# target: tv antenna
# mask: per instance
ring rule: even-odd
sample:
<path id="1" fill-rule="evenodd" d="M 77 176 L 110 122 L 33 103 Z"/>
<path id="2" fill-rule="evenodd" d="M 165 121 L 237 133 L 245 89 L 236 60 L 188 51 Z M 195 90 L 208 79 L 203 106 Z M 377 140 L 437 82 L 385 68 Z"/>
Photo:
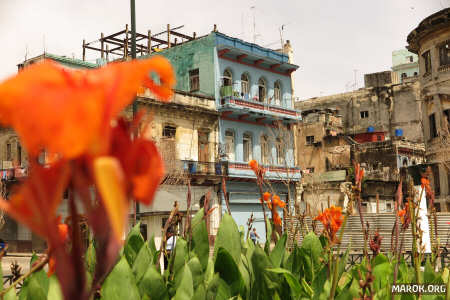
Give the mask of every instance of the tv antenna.
<path id="1" fill-rule="evenodd" d="M 253 16 L 253 43 L 257 44 L 256 43 L 256 39 L 258 35 L 259 36 L 260 35 L 256 33 L 256 18 L 255 14 L 256 6 L 252 6 L 251 5 L 250 10 L 252 10 Z"/>

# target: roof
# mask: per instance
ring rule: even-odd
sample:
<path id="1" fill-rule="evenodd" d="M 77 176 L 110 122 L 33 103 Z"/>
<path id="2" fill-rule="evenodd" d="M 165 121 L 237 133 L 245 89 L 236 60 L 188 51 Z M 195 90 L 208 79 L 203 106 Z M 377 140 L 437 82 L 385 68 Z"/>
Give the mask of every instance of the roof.
<path id="1" fill-rule="evenodd" d="M 81 68 L 96 68 L 99 66 L 95 63 L 92 63 L 84 61 L 79 59 L 62 56 L 49 53 L 45 53 L 26 60 L 20 64 L 18 65 L 21 65 L 30 61 L 48 58 L 55 61 L 63 64 Z"/>
<path id="2" fill-rule="evenodd" d="M 450 28 L 450 8 L 446 8 L 433 14 L 424 19 L 408 36 L 407 39 L 408 44 L 407 49 L 412 52 L 417 54 L 419 50 L 420 46 L 420 41 L 427 35 L 431 32 L 447 27 Z"/>

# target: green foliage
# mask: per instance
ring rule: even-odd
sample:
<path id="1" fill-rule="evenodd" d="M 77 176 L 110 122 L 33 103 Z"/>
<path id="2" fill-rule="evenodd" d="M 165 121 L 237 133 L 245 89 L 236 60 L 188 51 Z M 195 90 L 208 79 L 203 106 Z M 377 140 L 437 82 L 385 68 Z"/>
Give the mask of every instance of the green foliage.
<path id="1" fill-rule="evenodd" d="M 214 254 L 210 256 L 210 249 L 203 209 L 192 220 L 192 237 L 189 241 L 179 237 L 167 268 L 161 272 L 158 259 L 159 254 L 153 236 L 146 244 L 139 232 L 139 223 L 130 231 L 118 261 L 103 283 L 100 291 L 101 299 L 184 300 L 217 300 L 310 299 L 329 299 L 332 290 L 333 274 L 330 270 L 335 270 L 337 284 L 334 299 L 347 300 L 361 298 L 360 281 L 366 279 L 361 277 L 371 273 L 373 277 L 371 288 L 374 299 L 391 299 L 390 285 L 393 281 L 396 261 L 394 256 L 379 255 L 372 259 L 353 266 L 348 265 L 349 248 L 337 259 L 330 259 L 332 255 L 327 241 L 313 233 L 308 233 L 300 246 L 296 245 L 290 250 L 286 250 L 288 237 L 284 233 L 275 245 L 265 244 L 264 249 L 249 240 L 244 239 L 243 230 L 239 231 L 232 217 L 225 214 L 219 228 L 214 249 Z M 21 291 L 17 297 L 14 289 L 9 290 L 3 299 L 20 300 L 63 299 L 58 281 L 55 276 L 48 278 L 44 269 L 34 273 L 25 280 Z M 440 273 L 435 272 L 428 259 L 421 274 L 424 283 L 446 284 L 449 277 L 449 270 L 445 269 Z M 414 269 L 401 259 L 398 264 L 397 283 L 410 283 L 415 280 Z M 102 261 L 95 257 L 95 246 L 91 243 L 86 252 L 85 257 L 88 278 L 92 278 L 95 265 Z M 424 295 L 421 299 L 445 299 L 444 295 Z M 416 295 L 401 295 L 393 299 L 417 299 Z"/>

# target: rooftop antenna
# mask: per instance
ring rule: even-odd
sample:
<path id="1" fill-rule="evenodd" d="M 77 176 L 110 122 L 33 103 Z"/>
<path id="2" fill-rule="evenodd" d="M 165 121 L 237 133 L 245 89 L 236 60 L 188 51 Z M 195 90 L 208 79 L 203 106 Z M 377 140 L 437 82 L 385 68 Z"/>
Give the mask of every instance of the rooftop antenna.
<path id="1" fill-rule="evenodd" d="M 253 14 L 253 43 L 256 43 L 256 39 L 258 35 L 257 33 L 256 35 L 256 21 L 255 14 L 256 6 L 251 6 L 250 9 L 252 10 Z"/>
<path id="2" fill-rule="evenodd" d="M 46 44 L 45 33 L 43 36 L 43 49 L 45 55 L 46 52 Z"/>
<path id="3" fill-rule="evenodd" d="M 25 56 L 24 61 L 28 60 L 27 59 L 28 53 L 28 45 L 26 45 Z"/>
<path id="4" fill-rule="evenodd" d="M 286 25 L 287 24 L 282 24 L 280 28 L 279 29 L 280 37 L 281 47 L 280 49 L 284 50 L 284 45 L 283 34 L 284 28 Z"/>
<path id="5" fill-rule="evenodd" d="M 356 69 L 352 70 L 354 71 L 354 90 L 358 89 L 357 88 L 357 84 L 356 75 L 358 70 Z"/>

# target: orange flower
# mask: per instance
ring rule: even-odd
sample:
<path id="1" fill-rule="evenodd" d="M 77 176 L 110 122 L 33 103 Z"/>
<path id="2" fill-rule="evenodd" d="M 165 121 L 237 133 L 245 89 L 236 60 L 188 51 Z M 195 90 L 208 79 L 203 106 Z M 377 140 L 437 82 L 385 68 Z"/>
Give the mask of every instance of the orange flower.
<path id="1" fill-rule="evenodd" d="M 274 224 L 277 225 L 281 225 L 282 223 L 281 219 L 278 213 L 275 211 L 274 213 L 273 211 L 273 216 L 272 216 Z"/>
<path id="2" fill-rule="evenodd" d="M 258 172 L 257 171 L 259 168 L 259 166 L 256 160 L 251 160 L 249 163 L 249 165 L 254 172 Z"/>
<path id="3" fill-rule="evenodd" d="M 49 167 L 45 168 L 31 161 L 32 170 L 28 179 L 8 201 L 0 199 L 0 208 L 6 211 L 11 217 L 24 224 L 43 239 L 47 239 L 50 243 L 54 242 L 58 243 L 58 236 L 57 229 L 58 219 L 56 216 L 56 211 L 61 201 L 63 192 L 68 182 L 70 169 L 64 162 L 60 162 Z"/>
<path id="4" fill-rule="evenodd" d="M 430 183 L 430 181 L 426 178 L 422 177 L 421 180 L 421 186 L 422 188 L 429 187 Z"/>
<path id="5" fill-rule="evenodd" d="M 340 207 L 330 206 L 332 207 L 328 208 L 314 219 L 320 221 L 324 226 L 324 231 L 328 236 L 330 240 L 330 242 L 335 242 L 336 237 L 335 236 L 337 232 L 340 228 L 342 225 L 343 221 L 342 208 Z"/>
<path id="6" fill-rule="evenodd" d="M 59 241 L 59 242 L 64 243 L 68 238 L 68 228 L 67 224 L 58 224 L 57 229 L 58 229 Z M 48 270 L 47 274 L 49 278 L 51 276 L 55 273 L 56 267 L 56 259 L 52 256 L 50 256 L 48 264 Z"/>
<path id="7" fill-rule="evenodd" d="M 132 101 L 141 85 L 145 85 L 161 98 L 168 99 L 171 95 L 171 89 L 175 82 L 172 70 L 167 60 L 161 57 L 156 57 L 146 60 L 137 60 L 121 63 L 112 63 L 102 68 L 86 71 L 69 71 L 48 60 L 29 67 L 14 77 L 0 84 L 0 120 L 5 125 L 13 127 L 20 137 L 31 156 L 36 156 L 44 148 L 51 153 L 58 153 L 67 158 L 74 158 L 84 153 L 97 154 L 102 154 L 108 151 L 110 121 Z M 162 85 L 157 87 L 150 79 L 148 74 L 153 71 L 159 74 Z"/>
<path id="8" fill-rule="evenodd" d="M 273 204 L 282 208 L 284 208 L 286 205 L 287 204 L 283 201 L 282 201 L 278 195 L 274 195 L 272 200 Z"/>
<path id="9" fill-rule="evenodd" d="M 265 192 L 263 195 L 263 199 L 264 201 L 269 202 L 271 197 L 271 194 L 269 192 Z"/>

